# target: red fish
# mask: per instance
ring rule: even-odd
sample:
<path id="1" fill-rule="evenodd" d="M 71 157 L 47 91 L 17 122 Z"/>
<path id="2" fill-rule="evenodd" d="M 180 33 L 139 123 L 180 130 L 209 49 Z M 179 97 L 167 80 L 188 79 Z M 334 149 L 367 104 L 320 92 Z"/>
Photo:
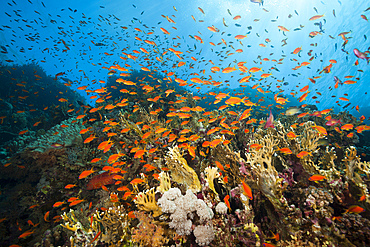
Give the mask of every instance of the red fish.
<path id="1" fill-rule="evenodd" d="M 108 172 L 104 172 L 104 173 L 94 176 L 89 182 L 86 187 L 87 190 L 92 190 L 100 188 L 103 186 L 113 184 L 115 183 L 115 181 L 113 177 L 118 174 L 111 174 Z"/>

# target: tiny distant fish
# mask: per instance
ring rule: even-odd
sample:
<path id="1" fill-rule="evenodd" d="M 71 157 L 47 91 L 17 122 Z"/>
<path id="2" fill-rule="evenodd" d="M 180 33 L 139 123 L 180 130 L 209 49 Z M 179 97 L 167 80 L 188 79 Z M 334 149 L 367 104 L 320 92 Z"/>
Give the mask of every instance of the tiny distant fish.
<path id="1" fill-rule="evenodd" d="M 335 45 L 335 51 L 337 51 L 337 42 Z"/>
<path id="2" fill-rule="evenodd" d="M 268 32 L 265 28 L 265 32 L 268 33 Z"/>
<path id="3" fill-rule="evenodd" d="M 236 23 L 235 26 L 240 27 L 241 27 L 241 25 Z"/>
<path id="4" fill-rule="evenodd" d="M 316 13 L 318 13 L 317 9 L 315 8 L 317 7 L 312 8 L 314 9 Z"/>
<path id="5" fill-rule="evenodd" d="M 365 34 L 364 36 L 365 42 L 367 40 L 367 36 Z"/>
<path id="6" fill-rule="evenodd" d="M 301 30 L 301 28 L 296 28 L 292 31 L 297 31 Z"/>
<path id="7" fill-rule="evenodd" d="M 335 10 L 333 8 L 333 16 L 336 17 Z"/>
<path id="8" fill-rule="evenodd" d="M 227 10 L 230 16 L 232 16 L 232 14 L 230 10 L 228 8 Z"/>
<path id="9" fill-rule="evenodd" d="M 100 8 L 106 8 L 104 6 L 100 6 Z"/>
<path id="10" fill-rule="evenodd" d="M 259 3 L 260 6 L 262 4 L 263 7 L 263 0 L 249 0 L 253 3 Z"/>
<path id="11" fill-rule="evenodd" d="M 45 4 L 42 2 L 41 2 L 44 8 L 45 7 L 46 8 Z"/>
<path id="12" fill-rule="evenodd" d="M 338 2 L 341 6 L 343 4 L 338 0 Z"/>
<path id="13" fill-rule="evenodd" d="M 326 4 L 322 1 L 319 1 L 324 5 Z"/>
<path id="14" fill-rule="evenodd" d="M 137 7 L 133 4 L 131 5 L 135 8 Z"/>
<path id="15" fill-rule="evenodd" d="M 298 15 L 299 15 L 297 11 L 295 9 L 294 12 Z"/>
<path id="16" fill-rule="evenodd" d="M 145 11 L 143 11 L 142 10 L 141 15 L 143 15 Z"/>

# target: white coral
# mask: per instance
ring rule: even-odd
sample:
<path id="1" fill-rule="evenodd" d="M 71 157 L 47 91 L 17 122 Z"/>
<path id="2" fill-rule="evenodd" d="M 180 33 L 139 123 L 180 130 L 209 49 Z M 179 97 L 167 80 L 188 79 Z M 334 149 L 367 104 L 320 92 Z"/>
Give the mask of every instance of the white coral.
<path id="1" fill-rule="evenodd" d="M 162 211 L 162 212 L 169 213 L 174 213 L 176 209 L 176 205 L 175 200 L 176 199 L 182 196 L 181 193 L 181 191 L 177 188 L 170 188 L 169 190 L 164 193 L 162 197 L 158 200 L 157 204 L 161 207 Z"/>
<path id="2" fill-rule="evenodd" d="M 227 214 L 228 209 L 226 204 L 223 202 L 219 202 L 221 203 L 218 203 L 215 209 L 217 213 L 222 214 Z"/>
<path id="3" fill-rule="evenodd" d="M 195 237 L 196 237 L 196 243 L 197 243 L 201 246 L 208 245 L 214 238 L 214 231 L 212 225 L 208 225 L 202 226 L 204 225 L 200 225 L 195 227 L 193 232 Z"/>
<path id="4" fill-rule="evenodd" d="M 214 214 L 213 213 L 213 212 L 206 204 L 203 200 L 198 199 L 197 204 L 197 213 L 200 218 L 200 220 L 203 224 L 204 221 L 208 221 L 212 219 Z"/>
<path id="5" fill-rule="evenodd" d="M 203 200 L 198 199 L 194 193 L 189 189 L 187 190 L 185 195 L 183 196 L 178 188 L 171 188 L 163 194 L 163 196 L 158 200 L 158 204 L 161 208 L 163 212 L 172 214 L 170 216 L 171 222 L 169 223 L 169 227 L 174 229 L 178 235 L 188 235 L 191 233 L 192 223 L 191 219 L 193 219 L 193 212 L 196 212 L 200 219 L 200 223 L 206 223 L 210 222 L 214 215 L 212 210 L 207 205 Z M 201 240 L 199 240 L 199 243 L 206 243 L 206 242 L 201 235 Z M 213 236 L 213 228 L 212 230 L 212 237 Z M 209 242 L 213 240 L 213 237 L 210 240 Z"/>

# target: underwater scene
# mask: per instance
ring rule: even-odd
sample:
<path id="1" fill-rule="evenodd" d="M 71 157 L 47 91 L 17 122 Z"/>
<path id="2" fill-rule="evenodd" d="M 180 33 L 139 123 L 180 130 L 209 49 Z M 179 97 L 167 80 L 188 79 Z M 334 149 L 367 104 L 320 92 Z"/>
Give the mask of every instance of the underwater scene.
<path id="1" fill-rule="evenodd" d="M 211 0 L 101 1 L 1 0 L 0 8 L 0 246 L 10 247 L 149 246 L 206 246 L 229 247 L 235 246 L 294 247 L 310 246 L 345 247 L 370 246 L 370 67 L 370 2 L 366 0 Z"/>

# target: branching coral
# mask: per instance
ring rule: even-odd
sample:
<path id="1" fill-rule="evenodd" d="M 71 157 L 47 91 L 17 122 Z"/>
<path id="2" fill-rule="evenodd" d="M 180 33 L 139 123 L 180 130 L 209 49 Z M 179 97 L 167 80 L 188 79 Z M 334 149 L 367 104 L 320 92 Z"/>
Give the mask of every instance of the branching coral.
<path id="1" fill-rule="evenodd" d="M 140 210 L 143 210 L 149 212 L 153 212 L 153 217 L 156 217 L 162 214 L 162 212 L 160 208 L 158 206 L 155 199 L 155 188 L 151 188 L 151 189 L 146 191 L 145 193 L 141 192 L 138 194 L 136 199 L 135 202 L 137 206 Z"/>
<path id="2" fill-rule="evenodd" d="M 188 165 L 186 161 L 182 156 L 177 146 L 173 147 L 175 148 L 169 148 L 169 150 L 166 157 L 165 158 L 167 167 L 169 168 L 171 172 L 171 176 L 175 182 L 179 183 L 184 184 L 190 188 L 193 192 L 197 192 L 200 191 L 201 187 L 200 182 L 197 175 L 194 170 L 190 167 Z"/>
<path id="3" fill-rule="evenodd" d="M 346 149 L 345 154 L 343 161 L 345 164 L 345 169 L 346 177 L 350 180 L 354 180 L 356 176 L 356 180 L 362 181 L 362 180 L 357 173 L 355 173 L 356 167 L 357 169 L 357 165 L 360 161 L 360 158 L 356 155 L 357 153 L 357 151 L 355 147 L 351 146 L 351 147 Z"/>
<path id="4" fill-rule="evenodd" d="M 98 234 L 101 230 L 98 224 L 94 223 L 89 227 L 84 227 L 80 221 L 80 220 L 76 218 L 75 213 L 72 209 L 71 209 L 69 213 L 65 213 L 61 216 L 65 223 L 60 225 L 65 228 L 69 230 L 74 232 L 74 236 L 70 237 L 71 242 L 71 246 L 95 246 L 98 242 L 93 240 Z"/>
<path id="5" fill-rule="evenodd" d="M 260 149 L 251 148 L 249 153 L 246 153 L 247 161 L 250 165 L 256 174 L 258 178 L 257 184 L 260 190 L 262 191 L 264 195 L 268 197 L 273 204 L 276 204 L 282 195 L 282 191 L 280 185 L 283 179 L 278 177 L 278 173 L 272 163 L 272 159 L 275 152 L 274 150 L 278 142 L 272 135 L 267 135 L 261 139 L 257 140 L 252 140 L 249 145 L 257 144 Z"/>
<path id="6" fill-rule="evenodd" d="M 126 118 L 124 114 L 120 113 L 120 119 L 123 126 L 124 124 L 124 127 L 128 128 L 135 131 L 141 138 L 143 135 L 142 131 L 141 130 L 136 124 L 131 122 L 130 120 Z"/>
<path id="7" fill-rule="evenodd" d="M 123 245 L 127 242 L 128 238 L 130 232 L 129 231 L 130 219 L 124 208 L 122 206 L 114 207 L 110 207 L 107 211 L 101 212 L 96 212 L 93 217 L 94 219 L 93 225 L 98 222 L 101 223 L 104 230 L 104 234 L 102 234 L 102 241 L 104 241 L 117 246 Z"/>
<path id="8" fill-rule="evenodd" d="M 168 241 L 165 237 L 164 234 L 165 232 L 163 228 L 153 223 L 151 218 L 143 212 L 135 212 L 135 216 L 137 217 L 140 222 L 137 228 L 133 230 L 132 241 L 135 243 L 139 243 L 139 246 L 154 246 L 152 247 L 162 246 Z"/>
<path id="9" fill-rule="evenodd" d="M 219 177 L 219 173 L 217 169 L 218 168 L 213 167 L 208 167 L 204 170 L 205 176 L 206 174 L 206 179 L 208 183 L 209 188 L 217 195 L 218 194 L 215 189 L 214 184 L 214 179 Z"/>
<path id="10" fill-rule="evenodd" d="M 157 187 L 157 191 L 161 192 L 162 193 L 163 193 L 169 190 L 171 187 L 170 177 L 169 177 L 168 173 L 164 172 L 162 172 L 159 174 L 160 186 Z"/>
<path id="11" fill-rule="evenodd" d="M 330 148 L 327 146 L 325 151 L 323 155 L 319 161 L 319 166 L 321 167 L 319 171 L 320 174 L 325 176 L 329 181 L 332 181 L 341 177 L 340 171 L 338 171 L 335 163 L 334 162 L 337 157 L 337 156 L 335 152 L 335 148 Z M 335 182 L 330 184 L 335 185 Z"/>

